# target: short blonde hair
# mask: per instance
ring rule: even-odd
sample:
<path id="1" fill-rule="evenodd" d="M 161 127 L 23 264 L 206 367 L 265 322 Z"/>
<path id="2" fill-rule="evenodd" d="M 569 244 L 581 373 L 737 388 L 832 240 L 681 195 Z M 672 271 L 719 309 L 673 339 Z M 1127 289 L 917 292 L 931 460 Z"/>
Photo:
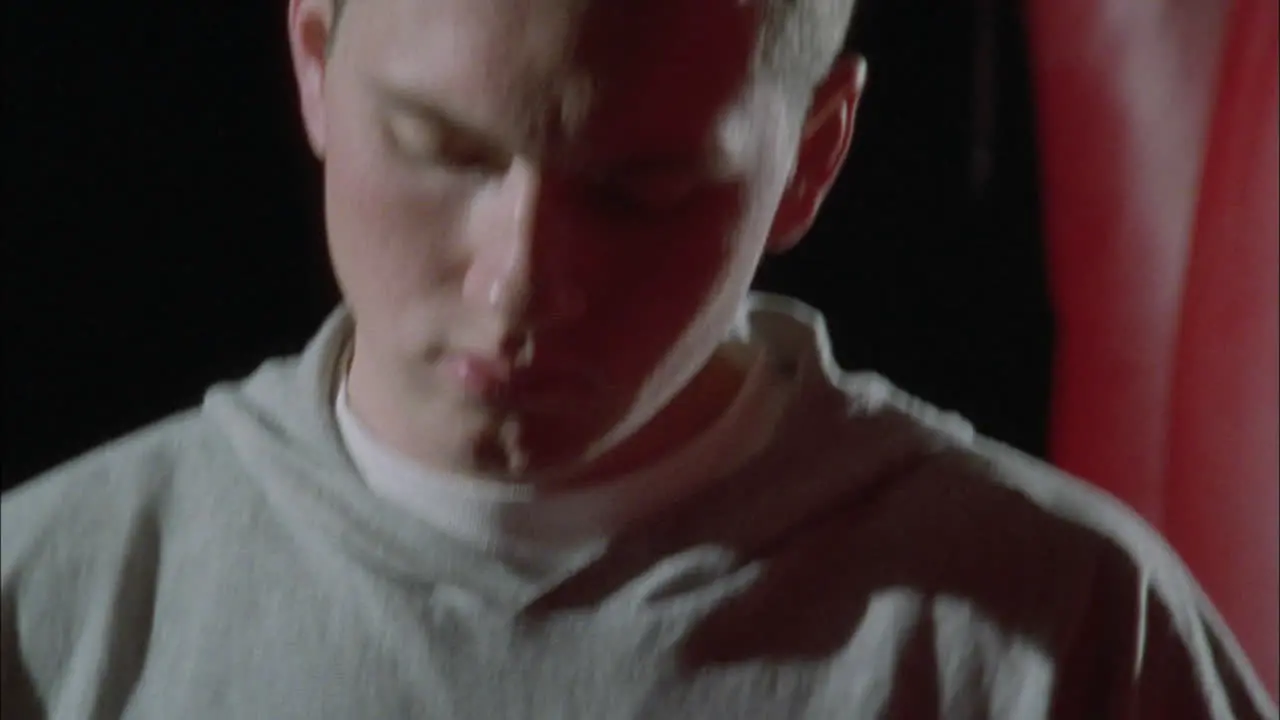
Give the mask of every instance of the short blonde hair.
<path id="1" fill-rule="evenodd" d="M 757 0 L 763 3 L 760 41 L 757 50 L 757 71 L 778 83 L 788 94 L 807 103 L 813 91 L 827 76 L 836 60 L 843 54 L 856 0 Z"/>
<path id="2" fill-rule="evenodd" d="M 761 38 L 757 48 L 756 71 L 774 81 L 790 95 L 807 103 L 814 89 L 827 75 L 843 51 L 856 0 L 753 0 L 762 4 Z M 347 0 L 333 0 L 335 32 Z"/>

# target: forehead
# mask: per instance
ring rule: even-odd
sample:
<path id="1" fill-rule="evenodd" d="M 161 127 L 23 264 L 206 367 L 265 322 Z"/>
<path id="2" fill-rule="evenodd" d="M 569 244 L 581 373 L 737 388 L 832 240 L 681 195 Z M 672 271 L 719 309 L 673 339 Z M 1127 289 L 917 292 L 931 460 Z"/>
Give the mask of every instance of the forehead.
<path id="1" fill-rule="evenodd" d="M 753 4 L 742 0 L 357 0 L 350 9 L 362 8 L 359 18 L 351 18 L 355 61 L 373 80 L 423 96 L 515 140 L 605 147 L 618 144 L 663 146 L 692 140 L 709 129 L 739 98 L 749 79 L 757 25 Z"/>

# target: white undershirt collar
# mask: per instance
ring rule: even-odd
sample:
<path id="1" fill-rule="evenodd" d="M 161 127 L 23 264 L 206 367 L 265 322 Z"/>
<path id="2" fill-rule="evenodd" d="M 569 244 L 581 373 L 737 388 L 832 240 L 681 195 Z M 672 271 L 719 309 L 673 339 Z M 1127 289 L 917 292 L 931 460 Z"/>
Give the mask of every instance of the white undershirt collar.
<path id="1" fill-rule="evenodd" d="M 370 488 L 385 499 L 403 507 L 455 539 L 529 565 L 551 569 L 601 545 L 620 528 L 736 470 L 768 442 L 784 403 L 785 390 L 776 380 L 764 350 L 738 342 L 725 348 L 744 361 L 747 375 L 739 393 L 722 417 L 680 450 L 653 465 L 591 488 L 538 496 L 527 487 L 484 480 L 429 469 L 380 442 L 354 414 L 347 399 L 345 372 L 335 398 L 336 421 L 350 458 Z"/>

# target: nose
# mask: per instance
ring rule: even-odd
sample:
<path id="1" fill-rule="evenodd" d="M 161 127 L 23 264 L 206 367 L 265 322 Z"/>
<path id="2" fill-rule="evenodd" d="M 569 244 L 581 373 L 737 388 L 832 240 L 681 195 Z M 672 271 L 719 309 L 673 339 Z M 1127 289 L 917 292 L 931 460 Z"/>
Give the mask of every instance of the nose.
<path id="1" fill-rule="evenodd" d="M 472 254 L 463 285 L 463 291 L 469 306 L 484 308 L 506 326 L 504 330 L 512 333 L 530 332 L 571 321 L 581 315 L 585 308 L 584 298 L 578 283 L 567 210 L 554 188 L 539 169 L 527 163 L 515 162 L 503 179 L 480 197 L 472 206 L 468 222 Z"/>

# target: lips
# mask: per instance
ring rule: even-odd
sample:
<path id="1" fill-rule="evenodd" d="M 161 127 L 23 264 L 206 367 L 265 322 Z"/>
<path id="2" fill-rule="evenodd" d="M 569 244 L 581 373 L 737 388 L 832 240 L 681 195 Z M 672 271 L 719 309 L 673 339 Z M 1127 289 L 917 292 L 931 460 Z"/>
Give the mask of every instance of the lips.
<path id="1" fill-rule="evenodd" d="M 460 354 L 448 357 L 443 364 L 446 371 L 467 393 L 487 397 L 496 397 L 506 394 L 512 379 L 512 364 L 508 361 L 489 358 L 473 354 Z"/>
<path id="2" fill-rule="evenodd" d="M 528 410 L 538 410 L 550 412 L 594 404 L 598 400 L 596 388 L 588 376 L 578 372 L 569 372 L 565 368 L 536 363 L 532 366 L 516 367 L 513 362 L 475 354 L 459 353 L 444 359 L 442 366 L 448 380 L 453 383 L 465 394 L 484 402 Z"/>

